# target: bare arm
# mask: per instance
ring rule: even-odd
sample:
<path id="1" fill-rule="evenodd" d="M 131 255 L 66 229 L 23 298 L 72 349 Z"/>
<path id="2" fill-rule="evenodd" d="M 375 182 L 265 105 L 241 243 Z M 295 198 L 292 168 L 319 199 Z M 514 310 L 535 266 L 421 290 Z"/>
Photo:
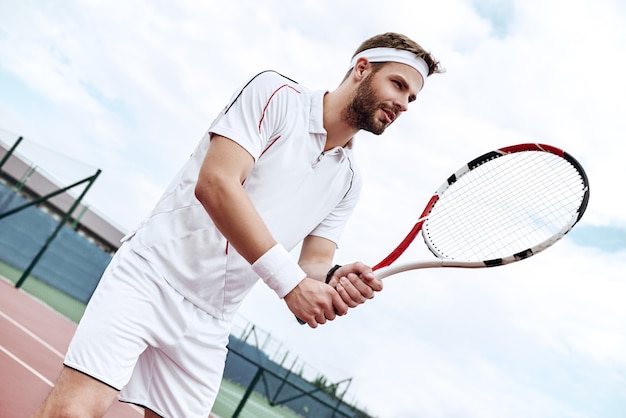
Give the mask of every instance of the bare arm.
<path id="1" fill-rule="evenodd" d="M 326 275 L 332 265 L 336 247 L 336 243 L 324 238 L 310 235 L 304 239 L 299 259 L 300 266 L 306 271 L 309 277 L 314 278 L 320 281 L 325 282 Z"/>
<path id="2" fill-rule="evenodd" d="M 195 190 L 195 194 L 220 231 L 233 246 L 251 264 L 277 243 L 274 239 L 248 197 L 242 185 L 244 181 L 254 166 L 254 159 L 245 149 L 232 140 L 219 136 L 213 136 L 199 175 Z"/>
<path id="3" fill-rule="evenodd" d="M 254 166 L 254 159 L 245 149 L 235 142 L 222 136 L 215 135 L 211 138 L 211 143 L 201 169 L 195 190 L 195 194 L 219 230 L 230 243 L 248 262 L 252 264 L 274 247 L 276 242 L 243 188 L 242 184 Z M 290 310 L 297 316 L 313 327 L 335 318 L 335 306 L 343 311 L 348 310 L 338 293 L 331 286 L 308 277 L 302 277 L 301 282 L 283 297 Z"/>

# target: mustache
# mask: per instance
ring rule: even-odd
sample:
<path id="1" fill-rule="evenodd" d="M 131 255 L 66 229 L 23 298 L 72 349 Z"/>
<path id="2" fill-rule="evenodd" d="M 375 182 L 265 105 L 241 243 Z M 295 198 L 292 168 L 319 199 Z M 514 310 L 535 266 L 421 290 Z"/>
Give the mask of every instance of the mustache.
<path id="1" fill-rule="evenodd" d="M 389 114 L 393 114 L 392 121 L 392 122 L 395 121 L 401 112 L 400 111 L 397 107 L 388 105 L 389 104 L 383 103 L 382 103 L 380 107 L 385 113 Z"/>
<path id="2" fill-rule="evenodd" d="M 382 103 L 380 107 L 384 110 L 387 111 L 392 112 L 396 117 L 398 116 L 400 112 L 399 109 L 396 108 L 398 107 L 392 106 L 386 103 Z"/>

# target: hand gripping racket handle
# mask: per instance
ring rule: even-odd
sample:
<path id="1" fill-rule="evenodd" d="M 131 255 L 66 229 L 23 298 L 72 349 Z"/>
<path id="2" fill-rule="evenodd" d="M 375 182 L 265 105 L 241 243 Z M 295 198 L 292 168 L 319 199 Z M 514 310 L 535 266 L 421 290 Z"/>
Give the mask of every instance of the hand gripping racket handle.
<path id="1" fill-rule="evenodd" d="M 325 283 L 328 284 L 332 278 L 334 274 L 341 266 L 342 265 L 335 265 L 328 271 L 325 279 Z M 306 324 L 307 323 L 296 316 L 297 321 L 302 325 Z"/>

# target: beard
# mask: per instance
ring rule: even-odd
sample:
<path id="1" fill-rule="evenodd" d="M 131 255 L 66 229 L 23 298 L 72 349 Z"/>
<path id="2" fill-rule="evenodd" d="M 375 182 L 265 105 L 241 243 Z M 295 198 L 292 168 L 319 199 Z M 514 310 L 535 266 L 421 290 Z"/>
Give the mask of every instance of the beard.
<path id="1" fill-rule="evenodd" d="M 382 107 L 381 102 L 373 88 L 372 83 L 372 78 L 373 74 L 369 74 L 358 87 L 352 100 L 342 112 L 342 116 L 347 123 L 359 130 L 364 130 L 372 133 L 376 135 L 382 134 L 388 125 L 375 117 L 375 113 Z"/>

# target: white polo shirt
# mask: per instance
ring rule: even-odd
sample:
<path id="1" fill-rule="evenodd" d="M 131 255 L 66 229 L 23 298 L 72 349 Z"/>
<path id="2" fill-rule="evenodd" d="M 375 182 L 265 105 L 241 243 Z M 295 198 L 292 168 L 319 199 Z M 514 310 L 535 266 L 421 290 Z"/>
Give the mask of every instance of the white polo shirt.
<path id="1" fill-rule="evenodd" d="M 188 161 L 168 188 L 150 215 L 129 239 L 130 247 L 159 269 L 170 284 L 194 304 L 216 318 L 230 319 L 258 278 L 247 261 L 237 253 L 218 230 L 194 194 L 198 174 L 213 133 L 227 137 L 244 147 L 255 158 L 255 165 L 244 183 L 245 190 L 276 241 L 290 251 L 308 235 L 320 236 L 337 243 L 347 220 L 356 205 L 363 184 L 350 147 L 338 147 L 323 153 L 327 134 L 323 126 L 323 91 L 312 91 L 273 71 L 266 71 L 254 77 L 235 94 L 228 105 L 215 120 Z"/>

